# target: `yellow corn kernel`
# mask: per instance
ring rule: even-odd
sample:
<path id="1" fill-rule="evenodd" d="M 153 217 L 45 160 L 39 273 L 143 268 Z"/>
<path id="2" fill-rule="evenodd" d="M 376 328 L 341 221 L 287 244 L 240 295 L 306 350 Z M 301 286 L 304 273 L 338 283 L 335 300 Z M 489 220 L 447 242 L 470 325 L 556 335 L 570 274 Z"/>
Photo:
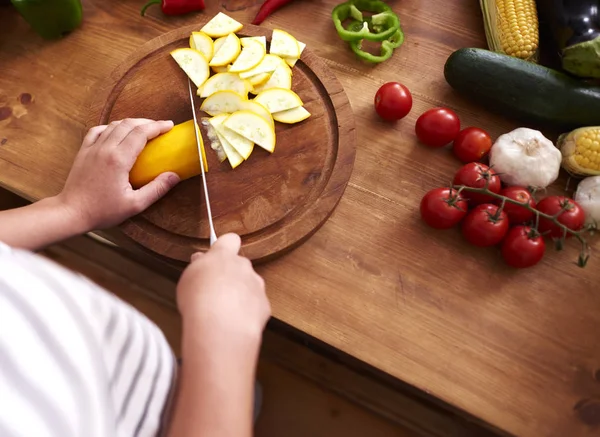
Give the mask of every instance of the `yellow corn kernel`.
<path id="1" fill-rule="evenodd" d="M 561 135 L 558 140 L 557 145 L 560 149 L 563 157 L 562 164 L 565 169 L 574 175 L 583 176 L 595 176 L 600 175 L 600 126 L 578 128 L 570 133 Z"/>
<path id="2" fill-rule="evenodd" d="M 539 25 L 535 0 L 480 0 L 480 5 L 483 13 L 486 36 L 489 48 L 494 51 L 534 62 L 537 61 L 539 41 Z"/>

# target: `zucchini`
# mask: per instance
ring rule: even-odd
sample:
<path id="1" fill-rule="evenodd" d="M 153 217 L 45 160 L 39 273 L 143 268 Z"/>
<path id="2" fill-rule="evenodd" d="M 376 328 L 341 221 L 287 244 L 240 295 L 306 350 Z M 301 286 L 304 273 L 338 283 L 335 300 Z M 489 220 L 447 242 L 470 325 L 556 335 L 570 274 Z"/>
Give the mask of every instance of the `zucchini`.
<path id="1" fill-rule="evenodd" d="M 589 85 L 555 70 L 510 56 L 478 48 L 462 48 L 451 54 L 445 63 L 444 76 L 450 86 L 466 96 L 492 110 L 509 117 L 568 130 L 578 127 L 600 125 L 600 87 Z"/>

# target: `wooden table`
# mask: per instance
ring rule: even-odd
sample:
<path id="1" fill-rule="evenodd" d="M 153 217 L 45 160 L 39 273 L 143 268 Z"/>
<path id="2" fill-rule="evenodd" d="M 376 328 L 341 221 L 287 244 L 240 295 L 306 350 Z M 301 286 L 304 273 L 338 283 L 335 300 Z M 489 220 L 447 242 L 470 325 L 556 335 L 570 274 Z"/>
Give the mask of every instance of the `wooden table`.
<path id="1" fill-rule="evenodd" d="M 418 201 L 427 190 L 446 183 L 460 165 L 447 150 L 432 151 L 416 143 L 413 122 L 425 109 L 443 104 L 458 110 L 464 126 L 476 125 L 488 130 L 495 136 L 518 126 L 513 122 L 492 115 L 455 94 L 444 81 L 442 67 L 450 52 L 462 46 L 486 47 L 478 1 L 410 0 L 389 2 L 400 15 L 407 39 L 391 60 L 374 68 L 361 64 L 336 34 L 329 15 L 336 1 L 297 1 L 269 18 L 263 26 L 289 29 L 327 62 L 345 87 L 355 114 L 358 134 L 358 150 L 353 176 L 338 209 L 324 227 L 305 244 L 283 258 L 260 267 L 277 318 L 508 433 L 523 436 L 597 436 L 600 431 L 600 260 L 596 253 L 586 270 L 575 267 L 576 245 L 559 254 L 551 250 L 539 266 L 522 272 L 506 269 L 496 249 L 475 249 L 464 244 L 458 231 L 435 232 L 419 220 Z M 32 201 L 59 193 L 84 134 L 83 128 L 95 83 L 144 42 L 178 26 L 194 23 L 198 16 L 163 17 L 157 7 L 144 18 L 138 16 L 143 0 L 128 1 L 84 1 L 85 20 L 81 28 L 60 42 L 43 42 L 11 9 L 3 9 L 0 18 L 0 107 L 11 107 L 12 114 L 0 122 L 0 184 Z M 401 81 L 413 91 L 414 105 L 410 116 L 395 125 L 381 122 L 373 112 L 373 97 L 380 84 L 393 80 Z M 250 21 L 258 8 L 258 0 L 207 1 L 210 17 L 222 8 L 239 21 Z"/>

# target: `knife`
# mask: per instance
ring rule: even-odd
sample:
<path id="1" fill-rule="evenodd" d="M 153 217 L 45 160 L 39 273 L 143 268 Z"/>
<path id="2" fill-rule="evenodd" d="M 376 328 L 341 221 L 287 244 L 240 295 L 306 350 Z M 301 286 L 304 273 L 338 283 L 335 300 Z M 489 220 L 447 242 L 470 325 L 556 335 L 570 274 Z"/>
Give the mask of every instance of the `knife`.
<path id="1" fill-rule="evenodd" d="M 196 115 L 193 96 L 190 79 L 188 77 L 188 85 L 191 104 L 195 128 L 194 130 L 195 134 L 201 168 L 201 173 L 202 177 L 206 203 L 209 223 L 210 231 L 210 247 L 215 243 L 217 239 L 213 224 L 212 215 L 208 191 L 207 186 L 205 173 L 204 164 L 202 157 L 203 155 L 199 137 L 199 128 Z"/>

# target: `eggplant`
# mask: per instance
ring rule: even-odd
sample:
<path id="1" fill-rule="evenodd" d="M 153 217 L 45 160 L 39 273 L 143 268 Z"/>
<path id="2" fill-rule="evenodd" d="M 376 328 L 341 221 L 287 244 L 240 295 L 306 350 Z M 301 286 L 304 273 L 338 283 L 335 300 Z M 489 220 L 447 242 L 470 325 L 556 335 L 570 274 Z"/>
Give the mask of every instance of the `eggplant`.
<path id="1" fill-rule="evenodd" d="M 537 0 L 536 4 L 540 21 L 548 25 L 556 43 L 561 56 L 562 69 L 574 75 L 585 78 L 600 78 L 600 0 Z"/>

